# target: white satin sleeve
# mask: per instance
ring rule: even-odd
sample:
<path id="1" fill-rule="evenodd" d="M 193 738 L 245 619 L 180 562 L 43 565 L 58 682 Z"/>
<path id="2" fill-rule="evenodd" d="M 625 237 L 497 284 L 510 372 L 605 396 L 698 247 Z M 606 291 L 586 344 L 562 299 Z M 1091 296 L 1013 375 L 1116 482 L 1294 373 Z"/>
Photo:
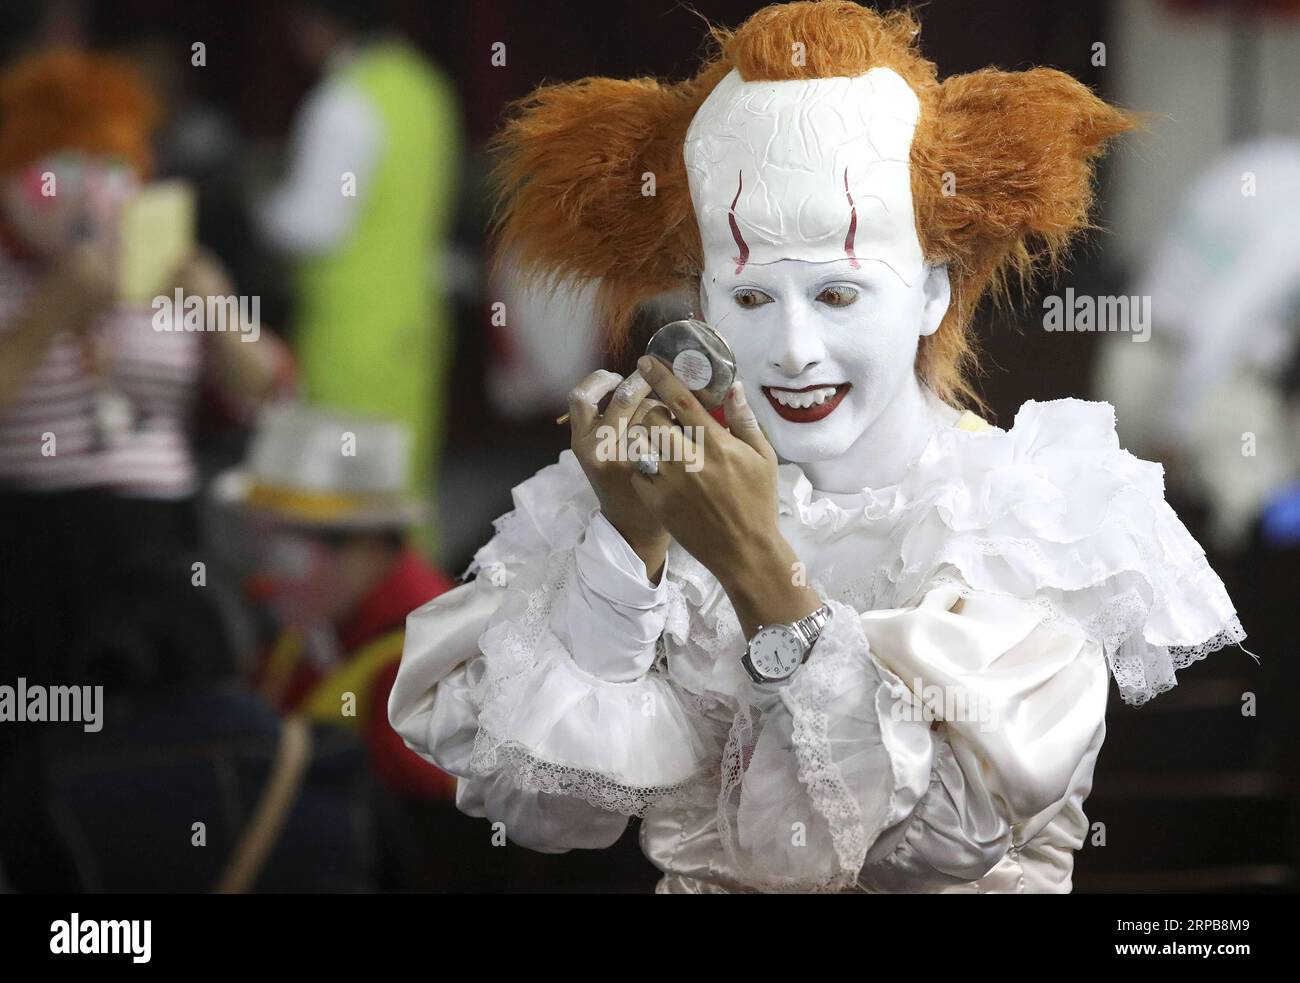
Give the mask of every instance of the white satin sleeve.
<path id="1" fill-rule="evenodd" d="M 458 801 L 463 811 L 505 823 L 508 837 L 536 850 L 608 846 L 626 826 L 627 818 L 677 794 L 708 762 L 708 749 L 675 689 L 652 664 L 662 615 L 659 587 L 620 581 L 596 561 L 609 543 L 584 535 L 594 512 L 577 497 L 539 496 L 548 490 L 526 482 L 515 493 L 522 510 L 479 555 L 478 579 L 427 604 L 408 616 L 405 650 L 389 704 L 390 721 L 409 747 L 458 778 Z M 577 482 L 564 456 L 559 466 L 542 472 L 533 482 Z M 538 543 L 535 531 L 563 529 L 571 523 L 571 539 Z M 539 523 L 543 507 L 559 518 Z"/>
<path id="2" fill-rule="evenodd" d="M 541 852 L 562 852 L 576 848 L 602 848 L 613 844 L 625 830 L 628 817 L 597 808 L 580 799 L 519 784 L 508 770 L 479 773 L 471 764 L 479 728 L 475 684 L 483 676 L 484 664 L 476 642 L 506 592 L 483 577 L 439 596 L 409 616 L 405 651 L 389 701 L 389 719 L 408 747 L 457 778 L 456 805 L 463 813 L 499 824 L 511 841 Z"/>
<path id="3" fill-rule="evenodd" d="M 1108 673 L 1098 645 L 1045 623 L 1043 610 L 1029 601 L 969 591 L 951 583 L 930 590 L 916 607 L 859 613 L 832 601 L 832 614 L 807 663 L 762 707 L 747 765 L 734 727 L 723 762 L 722 837 L 743 883 L 762 889 L 842 889 L 855 885 L 870 892 L 927 892 L 977 880 L 1046 825 L 1081 783 L 1089 782 L 1094 739 L 1104 723 Z"/>
<path id="4" fill-rule="evenodd" d="M 288 172 L 280 185 L 267 197 L 258 214 L 263 233 L 275 247 L 291 253 L 313 254 L 329 251 L 343 244 L 352 230 L 385 147 L 384 121 L 371 100 L 352 82 L 340 79 L 326 82 L 308 95 L 294 127 Z M 341 180 L 350 173 L 359 194 L 342 194 Z"/>

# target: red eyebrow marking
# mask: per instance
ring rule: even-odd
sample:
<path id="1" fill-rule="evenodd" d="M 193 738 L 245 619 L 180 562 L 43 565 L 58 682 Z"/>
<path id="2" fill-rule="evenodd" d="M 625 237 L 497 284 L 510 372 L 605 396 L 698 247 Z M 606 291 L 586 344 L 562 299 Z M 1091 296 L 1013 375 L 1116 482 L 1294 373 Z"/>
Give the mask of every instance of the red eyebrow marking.
<path id="1" fill-rule="evenodd" d="M 730 229 L 734 239 L 739 249 L 739 254 L 736 259 L 737 265 L 735 273 L 740 274 L 748 259 L 750 251 L 742 236 L 735 218 L 735 208 L 743 187 L 743 172 L 738 172 L 738 187 L 736 195 L 731 204 L 728 217 Z"/>
<path id="2" fill-rule="evenodd" d="M 847 170 L 846 166 L 844 173 L 844 183 L 846 197 L 850 206 L 851 214 L 850 222 L 844 245 L 845 251 L 851 261 L 851 268 L 858 269 L 859 265 L 854 252 L 854 241 L 856 229 L 856 208 L 849 190 Z"/>

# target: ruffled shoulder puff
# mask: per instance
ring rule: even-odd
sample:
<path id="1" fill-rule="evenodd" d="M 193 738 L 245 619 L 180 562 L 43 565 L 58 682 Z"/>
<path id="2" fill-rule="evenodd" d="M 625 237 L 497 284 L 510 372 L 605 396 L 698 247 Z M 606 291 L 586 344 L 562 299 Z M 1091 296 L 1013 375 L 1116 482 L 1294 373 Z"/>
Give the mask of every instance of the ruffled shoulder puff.
<path id="1" fill-rule="evenodd" d="M 496 535 L 476 552 L 462 579 L 475 575 L 487 578 L 496 586 L 514 585 L 517 575 L 526 571 L 531 561 L 548 558 L 552 553 L 572 549 L 580 542 L 599 502 L 573 452 L 564 449 L 556 463 L 543 468 L 512 490 L 514 508 L 493 522 Z"/>
<path id="2" fill-rule="evenodd" d="M 934 583 L 954 576 L 971 589 L 1034 599 L 1054 618 L 1076 626 L 1101 645 L 1124 701 L 1138 706 L 1176 685 L 1176 670 L 1246 637 L 1228 594 L 1197 543 L 1164 498 L 1163 466 L 1139 459 L 1119 446 L 1112 405 L 1069 398 L 1045 402 L 1027 401 L 1010 428 L 971 432 L 950 428 L 937 433 L 897 486 L 865 490 L 865 504 L 847 508 L 817 494 L 796 465 L 780 467 L 781 505 L 816 536 L 838 539 L 887 530 L 889 546 L 872 570 L 874 607 L 914 605 Z"/>

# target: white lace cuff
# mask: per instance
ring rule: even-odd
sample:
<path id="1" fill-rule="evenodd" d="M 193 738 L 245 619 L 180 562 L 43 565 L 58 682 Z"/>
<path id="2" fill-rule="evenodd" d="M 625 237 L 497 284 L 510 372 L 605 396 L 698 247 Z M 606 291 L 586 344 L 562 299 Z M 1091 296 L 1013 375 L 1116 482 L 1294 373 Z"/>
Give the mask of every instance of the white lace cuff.
<path id="1" fill-rule="evenodd" d="M 567 646 L 575 662 L 588 673 L 609 681 L 627 682 L 640 678 L 648 671 L 655 658 L 657 642 L 665 627 L 668 584 L 666 567 L 656 587 L 649 584 L 644 563 L 602 513 L 595 511 L 581 543 L 575 549 L 575 574 L 552 619 L 552 627 Z"/>
<path id="2" fill-rule="evenodd" d="M 485 670 L 474 691 L 479 727 L 470 764 L 475 775 L 506 771 L 520 787 L 580 797 L 595 806 L 627 815 L 641 815 L 651 805 L 678 794 L 707 760 L 707 749 L 671 684 L 654 671 L 633 682 L 610 682 L 580 668 L 550 626 L 552 599 L 562 592 L 573 571 L 571 559 L 555 563 L 551 576 L 536 590 L 503 607 L 479 641 Z"/>
<path id="3" fill-rule="evenodd" d="M 574 849 L 604 849 L 616 842 L 625 830 L 629 818 L 614 813 L 593 809 L 587 804 L 571 797 L 517 788 L 507 775 L 499 773 L 488 777 L 462 778 L 457 782 L 456 803 L 458 810 L 467 815 L 502 823 L 509 839 L 520 846 L 543 853 L 562 853 Z"/>
<path id="4" fill-rule="evenodd" d="M 600 510 L 594 510 L 582 541 L 574 553 L 579 573 L 592 591 L 621 607 L 643 610 L 663 604 L 667 597 L 667 557 L 657 584 L 651 585 L 644 562 Z"/>

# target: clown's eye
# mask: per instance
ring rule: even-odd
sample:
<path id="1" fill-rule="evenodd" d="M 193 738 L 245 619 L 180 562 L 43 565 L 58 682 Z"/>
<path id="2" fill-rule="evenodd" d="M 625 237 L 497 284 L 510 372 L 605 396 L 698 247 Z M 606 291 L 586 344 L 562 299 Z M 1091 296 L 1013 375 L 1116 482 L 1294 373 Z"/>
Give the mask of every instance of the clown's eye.
<path id="1" fill-rule="evenodd" d="M 744 309 L 753 309 L 773 302 L 773 298 L 762 291 L 752 288 L 742 288 L 734 292 L 733 296 L 737 305 Z"/>
<path id="2" fill-rule="evenodd" d="M 858 291 L 852 287 L 844 286 L 833 286 L 823 289 L 817 296 L 816 300 L 832 307 L 846 307 L 855 303 L 858 298 Z"/>

